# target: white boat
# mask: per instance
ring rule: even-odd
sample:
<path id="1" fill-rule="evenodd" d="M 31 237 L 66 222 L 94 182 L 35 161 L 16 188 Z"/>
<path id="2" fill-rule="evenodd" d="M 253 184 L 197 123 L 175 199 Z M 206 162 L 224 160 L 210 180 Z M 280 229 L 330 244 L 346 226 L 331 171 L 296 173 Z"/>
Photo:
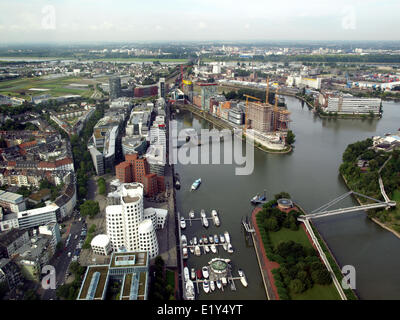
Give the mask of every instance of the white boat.
<path id="1" fill-rule="evenodd" d="M 214 243 L 214 239 L 213 236 L 210 235 L 209 238 L 209 242 L 210 244 Z"/>
<path id="2" fill-rule="evenodd" d="M 190 219 L 194 219 L 195 217 L 195 213 L 193 209 L 191 209 L 189 213 L 189 215 Z"/>
<path id="3" fill-rule="evenodd" d="M 214 217 L 213 218 L 214 223 L 218 228 L 220 225 L 220 221 L 218 217 L 216 216 Z"/>
<path id="4" fill-rule="evenodd" d="M 224 235 L 225 239 L 227 243 L 230 243 L 230 236 L 227 230 L 226 232 L 225 230 Z"/>
<path id="5" fill-rule="evenodd" d="M 184 217 L 181 217 L 180 225 L 181 229 L 185 229 L 186 227 L 186 223 Z"/>
<path id="6" fill-rule="evenodd" d="M 201 251 L 199 246 L 197 244 L 194 249 L 194 252 L 196 256 L 200 256 L 201 255 Z"/>
<path id="7" fill-rule="evenodd" d="M 228 253 L 233 253 L 234 251 L 232 246 L 229 242 L 228 245 L 228 251 L 227 249 Z"/>
<path id="8" fill-rule="evenodd" d="M 189 249 L 192 254 L 194 253 L 194 248 L 192 245 Z"/>
<path id="9" fill-rule="evenodd" d="M 244 270 L 239 269 L 238 271 L 240 278 L 240 280 L 243 286 L 246 287 L 248 286 L 248 283 L 245 275 L 243 271 Z"/>
<path id="10" fill-rule="evenodd" d="M 197 245 L 198 241 L 197 243 L 197 237 L 194 237 L 193 240 L 193 244 L 196 245 Z"/>
<path id="11" fill-rule="evenodd" d="M 187 246 L 187 238 L 183 233 L 181 236 L 181 245 L 184 246 L 182 247 Z"/>
<path id="12" fill-rule="evenodd" d="M 219 243 L 219 240 L 218 235 L 215 234 L 214 237 L 214 243 L 217 244 Z"/>
<path id="13" fill-rule="evenodd" d="M 185 289 L 186 297 L 187 300 L 194 300 L 195 298 L 195 290 L 193 282 L 190 279 L 186 281 Z"/>
<path id="14" fill-rule="evenodd" d="M 208 279 L 209 275 L 208 268 L 209 267 L 206 266 L 202 267 L 202 274 L 204 279 Z"/>
<path id="15" fill-rule="evenodd" d="M 226 252 L 228 249 L 228 243 L 224 243 L 223 246 L 223 248 Z"/>
<path id="16" fill-rule="evenodd" d="M 208 243 L 208 239 L 204 234 L 202 238 L 203 239 L 203 243 L 207 245 Z"/>
<path id="17" fill-rule="evenodd" d="M 222 243 L 222 245 L 225 241 L 224 235 L 220 235 L 220 243 Z"/>
<path id="18" fill-rule="evenodd" d="M 190 279 L 189 275 L 189 271 L 188 267 L 184 267 L 184 277 L 185 281 L 191 280 Z"/>
<path id="19" fill-rule="evenodd" d="M 209 253 L 210 251 L 210 247 L 207 245 L 205 245 L 204 248 L 206 253 Z"/>
<path id="20" fill-rule="evenodd" d="M 214 217 L 218 216 L 218 214 L 216 210 L 212 210 L 211 213 L 212 216 Z"/>
<path id="21" fill-rule="evenodd" d="M 213 243 L 211 246 L 211 249 L 212 253 L 215 253 L 213 254 L 217 253 L 217 249 L 215 245 Z"/>
<path id="22" fill-rule="evenodd" d="M 193 191 L 197 189 L 198 189 L 199 185 L 200 187 L 201 182 L 201 178 L 200 178 L 195 181 L 194 182 L 191 187 L 191 191 Z"/>
<path id="23" fill-rule="evenodd" d="M 208 228 L 209 227 L 209 223 L 207 218 L 203 217 L 202 219 L 202 223 L 205 228 Z"/>
<path id="24" fill-rule="evenodd" d="M 201 209 L 200 216 L 201 214 L 201 218 L 206 218 L 206 214 L 204 209 Z"/>
<path id="25" fill-rule="evenodd" d="M 196 277 L 196 273 L 194 268 L 191 268 L 191 278 L 193 281 Z"/>
<path id="26" fill-rule="evenodd" d="M 182 251 L 183 257 L 183 259 L 188 259 L 188 251 L 187 247 L 183 247 Z"/>
<path id="27" fill-rule="evenodd" d="M 221 289 L 222 287 L 222 285 L 221 280 L 217 280 L 216 283 L 218 289 Z"/>
<path id="28" fill-rule="evenodd" d="M 208 280 L 204 280 L 203 283 L 203 289 L 205 293 L 209 293 L 210 291 L 210 285 Z"/>
<path id="29" fill-rule="evenodd" d="M 221 280 L 223 286 L 225 286 L 227 283 L 227 279 L 224 277 L 222 277 Z"/>
<path id="30" fill-rule="evenodd" d="M 215 289 L 215 282 L 211 280 L 210 283 L 210 287 L 211 291 L 214 291 Z"/>
<path id="31" fill-rule="evenodd" d="M 199 244 L 202 245 L 203 243 L 203 239 L 201 237 L 199 240 Z"/>
<path id="32" fill-rule="evenodd" d="M 206 245 L 204 245 L 203 248 L 203 253 L 206 254 L 208 253 L 206 249 Z M 208 246 L 207 245 L 207 247 L 208 247 Z"/>
<path id="33" fill-rule="evenodd" d="M 192 239 L 190 240 L 189 241 L 190 246 L 194 245 L 193 244 L 193 240 Z"/>

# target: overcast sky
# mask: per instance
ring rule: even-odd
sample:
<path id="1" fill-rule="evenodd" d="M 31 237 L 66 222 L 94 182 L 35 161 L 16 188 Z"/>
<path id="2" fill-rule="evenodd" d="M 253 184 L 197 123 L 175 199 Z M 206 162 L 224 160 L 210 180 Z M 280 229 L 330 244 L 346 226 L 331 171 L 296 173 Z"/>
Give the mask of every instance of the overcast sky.
<path id="1" fill-rule="evenodd" d="M 0 0 L 0 42 L 59 42 L 114 41 L 205 40 L 400 40 L 400 0 L 243 0 L 239 1 L 231 0 L 102 0 Z"/>

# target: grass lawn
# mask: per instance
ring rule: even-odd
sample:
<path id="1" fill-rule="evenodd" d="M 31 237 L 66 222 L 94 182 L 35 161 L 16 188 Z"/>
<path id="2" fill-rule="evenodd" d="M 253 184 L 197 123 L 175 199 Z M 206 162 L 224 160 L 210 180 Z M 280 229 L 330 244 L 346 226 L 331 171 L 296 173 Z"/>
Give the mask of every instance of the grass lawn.
<path id="1" fill-rule="evenodd" d="M 392 200 L 397 201 L 395 202 L 399 202 L 400 200 L 400 189 L 399 191 L 398 189 L 393 192 Z"/>
<path id="2" fill-rule="evenodd" d="M 289 229 L 285 228 L 280 228 L 282 229 L 277 232 L 269 232 L 270 237 L 272 243 L 274 247 L 280 242 L 284 241 L 288 241 L 292 240 L 293 241 L 301 244 L 306 247 L 312 247 L 312 246 L 306 234 L 301 225 L 297 231 L 293 231 Z"/>
<path id="3" fill-rule="evenodd" d="M 166 270 L 166 276 L 167 284 L 168 284 L 172 286 L 172 288 L 175 288 L 175 274 L 174 272 L 170 270 Z"/>
<path id="4" fill-rule="evenodd" d="M 290 293 L 292 300 L 340 300 L 340 297 L 333 283 L 332 284 L 327 286 L 325 285 L 314 284 L 314 286 L 306 291 L 300 294 L 294 294 Z"/>
<path id="5" fill-rule="evenodd" d="M 93 92 L 93 90 L 87 87 L 83 89 L 76 89 L 67 86 L 73 83 L 83 83 L 88 84 L 88 81 L 84 79 L 75 77 L 62 77 L 55 79 L 33 78 L 25 78 L 7 81 L 0 82 L 0 94 L 15 96 L 23 98 L 29 98 L 29 96 L 34 96 L 46 94 L 49 94 L 53 96 L 59 96 L 71 94 L 81 95 L 85 97 L 89 97 Z M 47 91 L 30 91 L 31 88 L 50 89 Z M 92 82 L 93 84 L 97 82 Z"/>

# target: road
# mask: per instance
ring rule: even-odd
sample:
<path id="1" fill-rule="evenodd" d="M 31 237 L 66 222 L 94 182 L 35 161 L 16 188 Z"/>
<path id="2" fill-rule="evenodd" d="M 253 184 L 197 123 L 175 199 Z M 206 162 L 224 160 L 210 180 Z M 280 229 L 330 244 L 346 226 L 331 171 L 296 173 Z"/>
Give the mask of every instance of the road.
<path id="1" fill-rule="evenodd" d="M 56 281 L 57 287 L 64 283 L 67 277 L 68 268 L 74 255 L 74 252 L 79 242 L 82 229 L 84 222 L 83 220 L 79 222 L 77 218 L 68 221 L 69 225 L 68 224 L 69 231 L 66 235 L 67 237 L 71 235 L 69 243 L 67 247 L 65 247 L 65 240 L 63 243 L 64 247 L 59 255 L 57 252 L 51 260 L 49 264 L 54 266 L 56 271 Z M 45 300 L 56 299 L 56 290 L 52 289 L 48 289 L 43 292 L 41 300 Z M 68 252 L 71 252 L 71 257 L 68 257 Z M 78 235 L 77 239 L 74 238 Z"/>

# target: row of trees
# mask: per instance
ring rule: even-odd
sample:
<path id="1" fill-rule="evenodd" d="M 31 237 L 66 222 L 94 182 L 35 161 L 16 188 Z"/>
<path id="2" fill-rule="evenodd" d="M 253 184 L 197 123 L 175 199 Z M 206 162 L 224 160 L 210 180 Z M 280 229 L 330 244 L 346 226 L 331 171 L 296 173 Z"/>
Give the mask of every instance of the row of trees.
<path id="1" fill-rule="evenodd" d="M 98 190 L 99 194 L 104 195 L 106 194 L 106 183 L 104 178 L 99 178 L 97 182 L 98 186 Z"/>
<path id="2" fill-rule="evenodd" d="M 86 271 L 86 267 L 80 265 L 79 262 L 71 262 L 70 266 L 69 267 L 70 272 L 74 275 L 74 280 L 72 283 L 59 286 L 56 291 L 57 296 L 60 298 L 68 300 L 76 300 L 77 297 L 80 289 L 83 278 L 84 275 Z"/>
<path id="3" fill-rule="evenodd" d="M 160 300 L 158 301 L 167 300 L 175 300 L 174 293 L 174 289 L 168 283 L 166 279 L 165 270 L 165 264 L 162 258 L 159 255 L 155 260 L 155 264 L 153 268 L 153 278 L 151 284 L 149 295 L 149 300 Z"/>

